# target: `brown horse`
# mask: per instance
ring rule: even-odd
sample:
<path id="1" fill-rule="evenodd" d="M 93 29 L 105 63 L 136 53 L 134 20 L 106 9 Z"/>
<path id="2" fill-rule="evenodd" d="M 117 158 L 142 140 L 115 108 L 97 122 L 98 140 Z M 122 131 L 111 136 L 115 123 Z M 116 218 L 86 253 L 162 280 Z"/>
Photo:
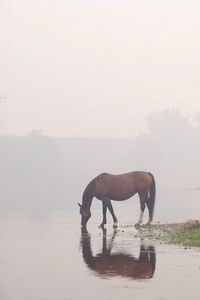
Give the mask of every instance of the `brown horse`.
<path id="1" fill-rule="evenodd" d="M 139 195 L 141 211 L 139 219 L 136 225 L 142 224 L 145 206 L 147 205 L 149 212 L 149 218 L 148 225 L 153 221 L 153 217 L 155 201 L 156 190 L 154 177 L 151 173 L 140 171 L 136 171 L 118 175 L 114 175 L 105 173 L 101 174 L 92 180 L 87 186 L 83 194 L 82 199 L 82 204 L 78 203 L 80 207 L 81 221 L 82 226 L 86 227 L 88 221 L 91 216 L 90 209 L 93 197 L 95 197 L 102 201 L 103 209 L 103 220 L 100 226 L 102 229 L 107 222 L 106 217 L 106 212 L 108 208 L 112 216 L 114 223 L 114 227 L 118 226 L 117 225 L 117 219 L 114 212 L 112 207 L 111 200 L 122 201 L 128 199 L 137 193 Z"/>
<path id="2" fill-rule="evenodd" d="M 156 259 L 155 249 L 152 245 L 146 248 L 141 243 L 139 257 L 137 258 L 127 253 L 123 253 L 121 250 L 120 253 L 112 253 L 113 244 L 116 233 L 115 229 L 113 236 L 110 241 L 109 246 L 107 244 L 106 229 L 103 229 L 103 241 L 102 252 L 94 256 L 92 252 L 91 245 L 91 241 L 90 236 L 86 230 L 82 230 L 81 246 L 83 259 L 87 266 L 98 276 L 103 278 L 106 277 L 113 277 L 118 276 L 125 277 L 131 279 L 148 279 L 153 277 L 155 269 Z"/>

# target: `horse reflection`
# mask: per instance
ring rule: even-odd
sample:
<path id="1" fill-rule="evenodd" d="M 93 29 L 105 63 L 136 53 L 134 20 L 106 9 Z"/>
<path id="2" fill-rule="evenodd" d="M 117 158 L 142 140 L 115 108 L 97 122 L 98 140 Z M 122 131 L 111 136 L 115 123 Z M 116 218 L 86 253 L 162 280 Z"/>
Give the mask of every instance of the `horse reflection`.
<path id="1" fill-rule="evenodd" d="M 119 253 L 112 253 L 113 242 L 116 235 L 116 231 L 113 232 L 113 235 L 108 244 L 107 242 L 106 229 L 103 229 L 103 239 L 102 252 L 94 256 L 92 252 L 91 245 L 91 239 L 89 234 L 86 230 L 82 230 L 81 244 L 83 260 L 90 269 L 95 272 L 97 276 L 102 277 L 113 277 L 117 276 L 126 277 L 130 279 L 147 279 L 152 278 L 155 270 L 156 257 L 155 253 L 155 249 L 153 246 L 149 246 L 146 250 L 143 244 L 141 244 L 139 258 L 135 258 L 135 257 L 129 254 L 121 252 Z"/>

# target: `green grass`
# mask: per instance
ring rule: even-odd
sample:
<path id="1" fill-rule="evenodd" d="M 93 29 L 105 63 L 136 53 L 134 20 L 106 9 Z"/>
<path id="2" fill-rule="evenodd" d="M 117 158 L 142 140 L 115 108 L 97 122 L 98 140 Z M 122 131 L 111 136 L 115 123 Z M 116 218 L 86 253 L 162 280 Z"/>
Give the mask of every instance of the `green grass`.
<path id="1" fill-rule="evenodd" d="M 183 245 L 187 247 L 200 247 L 200 228 L 195 228 L 197 229 L 180 229 L 174 232 L 170 233 L 169 238 L 169 243 L 175 244 L 179 244 Z"/>

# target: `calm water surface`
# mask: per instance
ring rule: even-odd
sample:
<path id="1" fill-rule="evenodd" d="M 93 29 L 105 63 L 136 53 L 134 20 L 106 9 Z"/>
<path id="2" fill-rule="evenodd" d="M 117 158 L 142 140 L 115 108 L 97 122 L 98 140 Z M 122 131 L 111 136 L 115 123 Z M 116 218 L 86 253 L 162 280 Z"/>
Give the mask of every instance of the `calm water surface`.
<path id="1" fill-rule="evenodd" d="M 137 198 L 119 203 L 113 203 L 120 224 L 117 232 L 113 232 L 111 218 L 106 231 L 102 232 L 98 227 L 101 221 L 101 203 L 94 200 L 92 208 L 92 217 L 88 225 L 88 233 L 81 232 L 79 215 L 77 203 L 80 199 L 80 195 L 67 195 L 60 201 L 55 200 L 55 209 L 48 210 L 48 200 L 44 201 L 38 209 L 25 210 L 21 207 L 12 211 L 3 211 L 0 216 L 0 300 L 75 300 L 84 299 L 127 300 L 135 298 L 143 300 L 148 299 L 172 300 L 177 299 L 199 299 L 200 253 L 199 249 L 184 249 L 183 247 L 162 245 L 138 238 L 136 229 L 123 226 L 133 224 L 137 220 L 139 213 L 139 204 Z M 165 222 L 175 222 L 193 218 L 199 218 L 200 204 L 200 191 L 194 191 L 184 192 L 180 191 L 169 196 L 164 193 L 157 196 L 156 221 Z"/>

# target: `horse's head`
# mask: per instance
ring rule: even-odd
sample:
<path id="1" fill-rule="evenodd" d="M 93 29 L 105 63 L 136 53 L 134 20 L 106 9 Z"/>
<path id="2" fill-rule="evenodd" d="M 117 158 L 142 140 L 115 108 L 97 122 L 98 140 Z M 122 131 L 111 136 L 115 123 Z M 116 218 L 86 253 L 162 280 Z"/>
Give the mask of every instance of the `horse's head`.
<path id="1" fill-rule="evenodd" d="M 81 221 L 81 226 L 86 227 L 88 221 L 91 216 L 91 213 L 89 209 L 85 208 L 80 204 L 78 202 L 79 208 L 80 206 Z"/>

